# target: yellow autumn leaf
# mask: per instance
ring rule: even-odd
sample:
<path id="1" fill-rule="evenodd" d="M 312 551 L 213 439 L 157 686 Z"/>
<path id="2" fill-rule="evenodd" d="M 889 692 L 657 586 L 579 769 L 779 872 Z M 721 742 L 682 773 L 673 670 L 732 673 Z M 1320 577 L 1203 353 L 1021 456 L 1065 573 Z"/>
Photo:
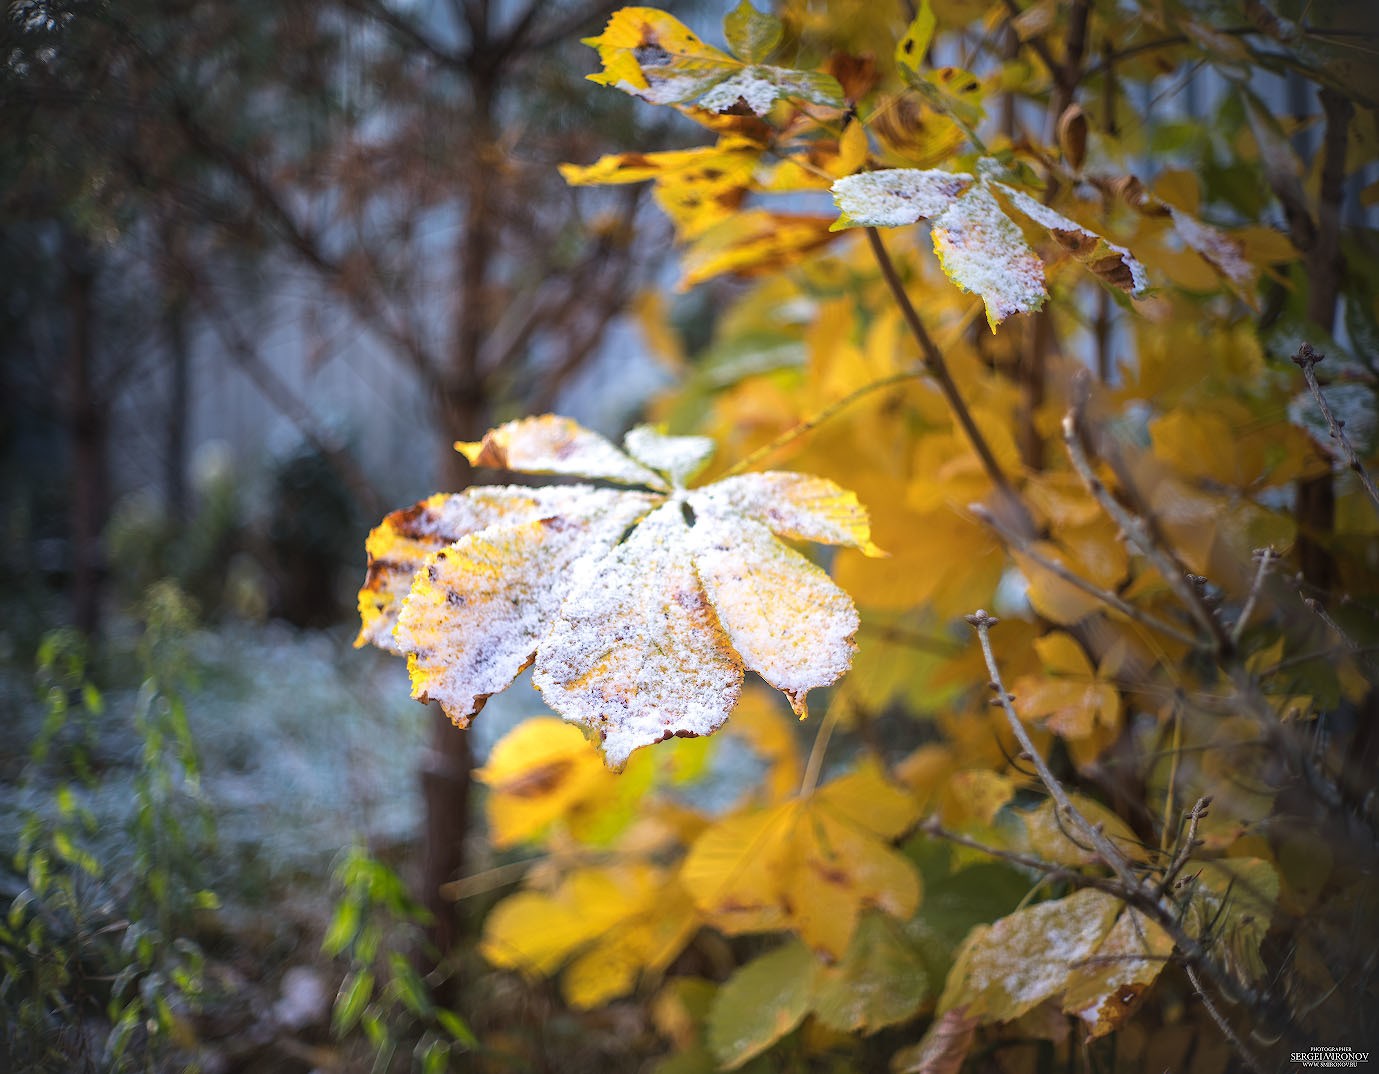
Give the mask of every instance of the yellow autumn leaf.
<path id="1" fill-rule="evenodd" d="M 729 273 L 748 276 L 771 272 L 799 261 L 805 255 L 828 243 L 834 238 L 827 218 L 798 214 L 773 213 L 764 209 L 748 209 L 736 213 L 702 233 L 685 252 L 679 289 L 686 290 L 713 277 Z"/>
<path id="2" fill-rule="evenodd" d="M 1019 814 L 1025 829 L 1025 839 L 1023 848 L 1042 860 L 1053 864 L 1078 866 L 1095 864 L 1101 861 L 1100 855 L 1092 848 L 1075 822 L 1059 810 L 1052 799 L 1046 799 L 1038 808 Z M 1104 806 L 1082 795 L 1071 794 L 1070 799 L 1084 818 L 1101 828 L 1109 840 L 1131 860 L 1144 862 L 1148 859 L 1148 853 L 1123 820 Z"/>
<path id="3" fill-rule="evenodd" d="M 807 691 L 835 682 L 849 668 L 858 618 L 850 598 L 823 572 L 777 537 L 847 545 L 874 556 L 866 515 L 854 495 L 823 479 L 788 473 L 746 474 L 693 490 L 684 486 L 707 462 L 714 444 L 705 437 L 669 437 L 645 425 L 629 432 L 625 452 L 568 419 L 546 416 L 507 423 L 477 442 L 456 445 L 474 465 L 599 479 L 656 490 L 598 489 L 582 484 L 529 492 L 536 499 L 523 516 L 464 533 L 456 542 L 422 555 L 429 545 L 414 541 L 404 566 L 384 572 L 371 567 L 370 579 L 387 578 L 394 605 L 402 573 L 415 571 L 391 636 L 386 633 L 390 607 L 367 582 L 362 600 L 379 604 L 368 638 L 407 653 L 414 697 L 438 700 L 459 727 L 534 660 L 534 682 L 552 708 L 596 737 L 610 767 L 621 768 L 636 748 L 669 738 L 709 735 L 729 716 L 748 669 L 785 693 L 803 718 Z M 475 488 L 456 501 L 509 504 L 518 493 L 491 494 Z M 379 541 L 380 554 L 399 542 Z"/>
<path id="4" fill-rule="evenodd" d="M 1062 631 L 1048 634 L 1036 640 L 1034 644 L 1047 675 L 1024 677 L 1014 682 L 1015 708 L 1023 720 L 1043 720 L 1047 728 L 1067 738 L 1081 738 L 1091 734 L 1097 723 L 1113 728 L 1119 722 L 1121 710 L 1120 695 L 1115 686 L 1104 680 L 1072 636 Z"/>
<path id="5" fill-rule="evenodd" d="M 565 816 L 583 804 L 600 802 L 612 796 L 615 779 L 578 729 L 555 718 L 541 717 L 524 720 L 495 744 L 486 763 L 474 771 L 474 777 L 487 786 L 486 808 L 493 845 L 500 848 L 538 836 L 555 820 Z"/>
<path id="6" fill-rule="evenodd" d="M 809 946 L 839 958 L 846 951 L 862 909 L 871 905 L 900 918 L 911 914 L 920 900 L 919 878 L 910 862 L 887 844 L 917 820 L 918 812 L 913 798 L 889 783 L 875 766 L 865 765 L 808 798 L 728 817 L 710 826 L 692 846 L 681 869 L 681 880 L 711 924 L 730 934 L 792 928 Z"/>

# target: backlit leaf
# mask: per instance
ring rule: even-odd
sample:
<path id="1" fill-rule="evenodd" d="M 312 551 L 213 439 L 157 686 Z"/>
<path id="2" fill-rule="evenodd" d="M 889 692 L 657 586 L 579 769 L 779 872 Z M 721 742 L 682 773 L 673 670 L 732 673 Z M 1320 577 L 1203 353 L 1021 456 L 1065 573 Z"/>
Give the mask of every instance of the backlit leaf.
<path id="1" fill-rule="evenodd" d="M 755 63 L 765 59 L 776 47 L 781 40 L 783 29 L 780 19 L 772 14 L 759 12 L 749 0 L 740 0 L 739 4 L 725 17 L 723 25 L 726 43 L 736 56 L 749 63 Z"/>
<path id="2" fill-rule="evenodd" d="M 1047 299 L 1042 261 L 1029 247 L 1019 229 L 1001 209 L 996 200 L 984 186 L 971 188 L 931 222 L 934 249 L 946 274 L 961 290 L 978 293 L 985 303 L 987 318 L 992 330 L 1010 315 L 1039 310 Z"/>
<path id="3" fill-rule="evenodd" d="M 702 437 L 671 437 L 645 426 L 628 433 L 628 454 L 569 420 L 548 415 L 502 425 L 479 442 L 456 445 L 477 465 L 590 477 L 651 487 L 656 493 L 573 486 L 496 494 L 480 489 L 390 516 L 371 538 L 371 573 L 361 597 L 368 640 L 407 652 L 414 697 L 439 700 L 459 727 L 534 658 L 534 682 L 555 710 L 595 735 L 610 766 L 620 769 L 635 748 L 669 738 L 709 735 L 725 721 L 741 690 L 744 668 L 757 671 L 786 694 L 801 715 L 808 690 L 835 682 L 849 667 L 858 620 L 850 599 L 820 570 L 771 534 L 850 545 L 875 555 L 864 513 L 853 495 L 824 480 L 789 474 L 749 474 L 688 492 L 679 486 L 708 461 L 713 443 Z M 391 635 L 386 631 L 402 578 L 411 569 L 410 591 Z M 431 550 L 457 528 L 465 532 L 454 543 Z M 395 548 L 399 552 L 383 571 L 377 565 Z"/>

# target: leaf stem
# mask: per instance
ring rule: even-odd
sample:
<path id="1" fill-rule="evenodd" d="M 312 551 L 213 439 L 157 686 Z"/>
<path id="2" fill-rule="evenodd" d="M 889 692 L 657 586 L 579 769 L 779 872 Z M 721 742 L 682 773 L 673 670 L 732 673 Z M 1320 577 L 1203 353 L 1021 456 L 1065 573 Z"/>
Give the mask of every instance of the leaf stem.
<path id="1" fill-rule="evenodd" d="M 1027 509 L 1002 470 L 985 438 L 977 426 L 950 373 L 943 355 L 924 326 L 907 292 L 876 228 L 868 226 L 865 230 L 874 257 L 911 332 L 919 345 L 926 371 L 935 379 L 950 408 L 972 446 L 989 478 L 1009 511 L 1015 532 L 1028 539 L 1034 536 L 1036 529 Z"/>
<path id="2" fill-rule="evenodd" d="M 869 394 L 909 380 L 920 379 L 924 371 L 911 369 L 887 376 L 862 386 L 790 428 L 766 444 L 748 454 L 723 473 L 722 477 L 734 476 L 750 469 L 779 450 L 812 430 Z"/>
<path id="3" fill-rule="evenodd" d="M 843 695 L 839 693 L 831 702 L 822 720 L 809 755 L 798 798 L 805 799 L 811 796 L 817 786 L 827 748 L 837 722 Z"/>

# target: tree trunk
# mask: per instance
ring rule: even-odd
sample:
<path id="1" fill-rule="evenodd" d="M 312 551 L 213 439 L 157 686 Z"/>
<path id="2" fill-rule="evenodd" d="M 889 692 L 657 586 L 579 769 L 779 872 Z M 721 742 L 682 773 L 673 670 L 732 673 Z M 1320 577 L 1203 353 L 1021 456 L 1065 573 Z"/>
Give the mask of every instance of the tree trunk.
<path id="1" fill-rule="evenodd" d="M 73 625 L 83 634 L 93 638 L 99 630 L 103 564 L 102 535 L 108 507 L 107 463 L 108 408 L 96 384 L 94 364 L 94 267 L 92 253 L 85 241 L 69 233 L 64 236 L 63 251 L 66 273 L 64 301 L 68 319 L 66 387 L 67 401 L 66 415 L 72 468 L 69 513 L 72 568 Z"/>

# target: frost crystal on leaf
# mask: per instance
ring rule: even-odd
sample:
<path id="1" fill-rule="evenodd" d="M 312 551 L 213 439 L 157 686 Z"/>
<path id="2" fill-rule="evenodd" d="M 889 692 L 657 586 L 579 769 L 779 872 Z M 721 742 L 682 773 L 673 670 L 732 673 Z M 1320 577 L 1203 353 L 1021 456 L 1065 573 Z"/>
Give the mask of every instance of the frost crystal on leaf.
<path id="1" fill-rule="evenodd" d="M 899 227 L 935 217 L 946 209 L 974 180 L 972 175 L 936 170 L 891 169 L 847 176 L 835 182 L 832 188 L 835 202 L 850 226 Z"/>
<path id="2" fill-rule="evenodd" d="M 763 72 L 755 67 L 748 67 L 725 81 L 719 83 L 702 96 L 698 102 L 699 106 L 714 112 L 722 112 L 734 106 L 740 98 L 752 112 L 763 116 L 781 93 L 781 89 L 773 82 L 762 76 Z"/>
<path id="3" fill-rule="evenodd" d="M 983 187 L 975 187 L 933 220 L 932 234 L 935 251 L 945 272 L 961 289 L 979 294 L 985 302 L 988 322 L 993 328 L 1012 314 L 1030 312 L 1041 308 L 1046 298 L 1043 263 L 1027 245 L 1019 229 L 1001 209 L 993 196 Z"/>
<path id="4" fill-rule="evenodd" d="M 1242 244 L 1218 229 L 1204 223 L 1172 206 L 1168 206 L 1175 232 L 1182 241 L 1211 264 L 1236 287 L 1247 288 L 1253 284 L 1256 270 L 1243 256 L 1244 248 Z"/>
<path id="5" fill-rule="evenodd" d="M 635 748 L 671 737 L 708 735 L 722 725 L 738 698 L 746 668 L 784 692 L 802 717 L 808 690 L 834 683 L 850 666 L 858 617 L 850 598 L 820 569 L 775 536 L 852 546 L 874 556 L 866 514 L 853 494 L 822 478 L 788 473 L 747 474 L 687 492 L 682 485 L 707 462 L 713 447 L 705 437 L 668 437 L 646 425 L 633 430 L 625 441 L 630 455 L 570 420 L 548 415 L 506 423 L 477 442 L 456 445 L 475 465 L 594 478 L 643 488 L 618 490 L 578 484 L 541 489 L 475 487 L 458 496 L 438 496 L 388 516 L 368 538 L 369 574 L 359 599 L 363 624 L 358 641 L 407 654 L 414 698 L 438 700 L 455 723 L 463 728 L 486 701 L 535 660 L 534 682 L 552 708 L 599 739 L 608 765 L 620 768 Z"/>

